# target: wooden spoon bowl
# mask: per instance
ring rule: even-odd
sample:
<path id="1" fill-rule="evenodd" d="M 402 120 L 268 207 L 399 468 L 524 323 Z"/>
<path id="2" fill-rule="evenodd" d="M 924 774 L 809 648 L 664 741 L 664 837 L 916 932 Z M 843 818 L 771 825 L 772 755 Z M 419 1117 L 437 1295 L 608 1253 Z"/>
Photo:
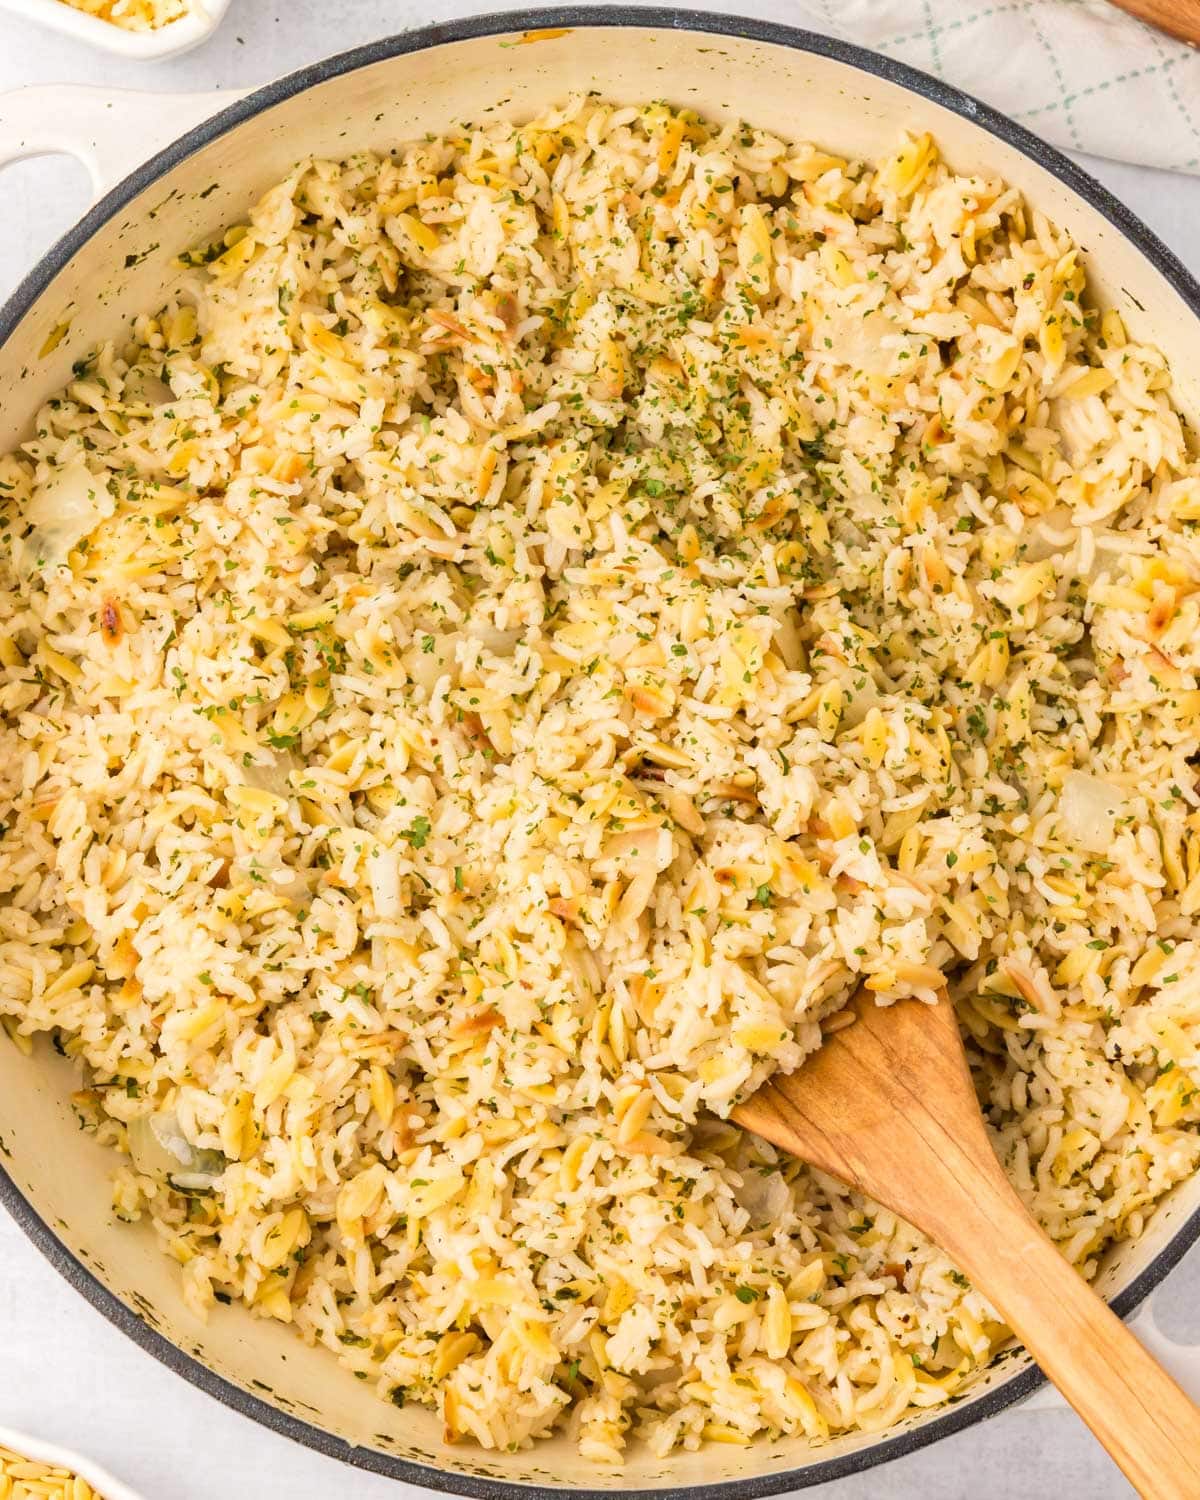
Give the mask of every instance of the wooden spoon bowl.
<path id="1" fill-rule="evenodd" d="M 1060 1254 L 1022 1204 L 992 1149 L 977 1101 L 952 1005 L 945 998 L 935 1006 L 908 999 L 883 1008 L 862 994 L 854 1003 L 855 1022 L 833 1033 L 794 1075 L 775 1077 L 732 1113 L 736 1123 L 868 1195 L 928 1235 L 984 1293 L 1141 1494 L 1154 1500 L 1197 1500 L 1200 1495 L 1200 1411 Z"/>

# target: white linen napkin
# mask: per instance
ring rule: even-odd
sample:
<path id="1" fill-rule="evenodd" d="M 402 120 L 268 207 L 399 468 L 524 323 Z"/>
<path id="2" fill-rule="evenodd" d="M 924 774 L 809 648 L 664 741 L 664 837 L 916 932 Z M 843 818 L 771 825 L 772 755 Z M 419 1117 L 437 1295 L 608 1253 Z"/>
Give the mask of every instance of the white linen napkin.
<path id="1" fill-rule="evenodd" d="M 777 18 L 871 48 L 930 72 L 978 97 L 1062 148 L 1179 171 L 1200 173 L 1200 52 L 1146 27 L 1103 0 L 817 0 L 784 0 Z"/>

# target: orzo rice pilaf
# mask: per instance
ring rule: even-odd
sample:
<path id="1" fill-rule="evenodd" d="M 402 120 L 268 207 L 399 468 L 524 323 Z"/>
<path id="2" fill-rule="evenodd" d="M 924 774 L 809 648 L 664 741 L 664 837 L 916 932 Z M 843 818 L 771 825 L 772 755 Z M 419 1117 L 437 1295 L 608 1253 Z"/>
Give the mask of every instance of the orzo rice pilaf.
<path id="1" fill-rule="evenodd" d="M 518 1446 L 564 1424 L 598 1462 L 639 1437 L 656 1449 L 883 1426 L 960 1390 L 1006 1336 L 984 1298 L 930 1244 L 894 1217 L 737 1131 L 722 1117 L 776 1068 L 794 1069 L 852 992 L 954 998 L 997 1149 L 1028 1204 L 1084 1275 L 1198 1164 L 1200 808 L 1196 787 L 1200 687 L 1200 471 L 1161 356 L 1088 299 L 1076 246 L 997 178 L 955 176 L 925 136 L 872 165 L 656 105 L 619 109 L 589 96 L 524 126 L 497 123 L 374 156 L 302 163 L 224 238 L 186 253 L 171 301 L 88 359 L 0 471 L 4 500 L 1 1010 L 18 1045 L 44 1030 L 83 1065 L 80 1117 L 118 1150 L 117 1212 L 151 1218 L 195 1308 L 234 1298 L 324 1344 L 388 1399 L 437 1405 L 449 1439 Z"/>
<path id="2" fill-rule="evenodd" d="M 60 0 L 65 4 L 125 30 L 134 31 L 148 31 L 157 30 L 189 14 L 193 8 L 190 0 Z"/>

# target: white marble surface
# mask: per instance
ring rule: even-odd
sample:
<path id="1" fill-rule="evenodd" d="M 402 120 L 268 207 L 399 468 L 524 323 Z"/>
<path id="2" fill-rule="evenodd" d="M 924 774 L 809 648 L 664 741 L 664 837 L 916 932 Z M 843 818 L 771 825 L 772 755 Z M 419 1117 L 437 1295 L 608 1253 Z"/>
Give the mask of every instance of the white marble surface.
<path id="1" fill-rule="evenodd" d="M 152 1500 L 276 1500 L 395 1500 L 405 1487 L 350 1470 L 265 1431 L 201 1394 L 136 1348 L 70 1290 L 7 1218 L 0 1215 L 0 1424 L 36 1432 L 91 1454 Z M 209 45 L 182 58 L 149 67 L 103 57 L 7 17 L 0 19 L 0 90 L 36 82 L 74 81 L 165 90 L 249 86 L 323 55 L 403 28 L 485 7 L 462 0 L 319 0 L 235 0 L 225 24 Z M 834 1500 L 988 1500 L 1111 1500 L 1131 1493 L 1072 1413 L 1018 1410 L 890 1466 L 809 1494 Z M 52 157 L 11 167 L 4 172 L 0 245 L 0 296 L 7 292 L 84 205 L 88 188 L 81 167 Z M 1182 178 L 1085 159 L 1086 164 L 1153 227 L 1194 270 L 1200 272 L 1200 178 Z M 1174 1274 L 1159 1297 L 1160 1322 L 1174 1333 L 1200 1332 L 1200 1253 L 1193 1253 Z M 785 19 L 787 6 L 776 0 L 742 0 L 736 7 L 711 0 L 712 7 Z"/>

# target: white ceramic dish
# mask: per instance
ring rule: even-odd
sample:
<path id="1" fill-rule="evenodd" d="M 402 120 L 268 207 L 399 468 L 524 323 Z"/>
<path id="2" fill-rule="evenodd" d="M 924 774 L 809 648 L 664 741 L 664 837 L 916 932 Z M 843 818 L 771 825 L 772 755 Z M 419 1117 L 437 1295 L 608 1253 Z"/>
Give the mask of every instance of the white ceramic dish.
<path id="1" fill-rule="evenodd" d="M 956 169 L 1001 174 L 1082 243 L 1097 297 L 1118 307 L 1133 333 L 1163 347 L 1175 370 L 1177 400 L 1195 421 L 1200 412 L 1200 287 L 1165 247 L 1087 175 L 1027 132 L 937 81 L 855 48 L 769 23 L 662 9 L 590 7 L 483 17 L 391 38 L 319 64 L 233 102 L 213 119 L 195 124 L 214 99 L 137 95 L 115 99 L 86 90 L 26 90 L 0 101 L 0 160 L 57 148 L 87 161 L 98 190 L 130 171 L 43 260 L 0 313 L 0 450 L 22 437 L 39 402 L 70 379 L 71 364 L 98 341 L 117 335 L 131 314 L 160 303 L 176 251 L 232 223 L 303 154 L 337 156 L 361 147 L 388 147 L 496 110 L 526 118 L 574 89 L 594 88 L 625 103 L 664 97 L 717 117 L 743 117 L 792 139 L 814 138 L 845 153 L 878 156 L 892 146 L 901 128 L 932 131 Z M 126 1333 L 186 1378 L 252 1417 L 327 1454 L 404 1480 L 491 1500 L 559 1500 L 567 1488 L 590 1500 L 616 1491 L 639 1496 L 684 1491 L 694 1500 L 745 1500 L 837 1479 L 952 1433 L 1029 1395 L 1040 1379 L 1021 1350 L 1005 1350 L 954 1404 L 911 1415 L 887 1434 L 849 1434 L 816 1449 L 798 1438 L 656 1458 L 635 1448 L 622 1471 L 600 1470 L 582 1460 L 566 1436 L 517 1454 L 444 1446 L 437 1417 L 423 1408 L 381 1404 L 324 1350 L 308 1348 L 289 1330 L 229 1306 L 201 1325 L 182 1303 L 175 1265 L 161 1254 L 150 1229 L 114 1224 L 109 1199 L 110 1155 L 79 1133 L 68 1102 L 72 1069 L 46 1044 L 30 1062 L 0 1042 L 0 1198 L 64 1275 Z M 1200 1234 L 1199 1179 L 1183 1184 L 1160 1206 L 1139 1242 L 1118 1246 L 1106 1261 L 1098 1286 L 1126 1316 L 1143 1301 Z M 1196 1361 L 1139 1324 L 1139 1331 L 1196 1392 L 1200 1387 Z M 180 138 L 131 172 L 135 160 L 175 134 Z"/>
<path id="2" fill-rule="evenodd" d="M 0 1427 L 0 1445 L 33 1461 L 68 1469 L 85 1480 L 102 1500 L 142 1500 L 141 1496 L 92 1461 L 44 1440 Z"/>
<path id="3" fill-rule="evenodd" d="M 61 0 L 0 0 L 0 9 L 58 32 L 84 44 L 134 60 L 151 61 L 181 54 L 202 43 L 219 26 L 231 0 L 191 0 L 192 8 L 189 14 L 155 31 L 129 31 L 75 9 Z"/>

